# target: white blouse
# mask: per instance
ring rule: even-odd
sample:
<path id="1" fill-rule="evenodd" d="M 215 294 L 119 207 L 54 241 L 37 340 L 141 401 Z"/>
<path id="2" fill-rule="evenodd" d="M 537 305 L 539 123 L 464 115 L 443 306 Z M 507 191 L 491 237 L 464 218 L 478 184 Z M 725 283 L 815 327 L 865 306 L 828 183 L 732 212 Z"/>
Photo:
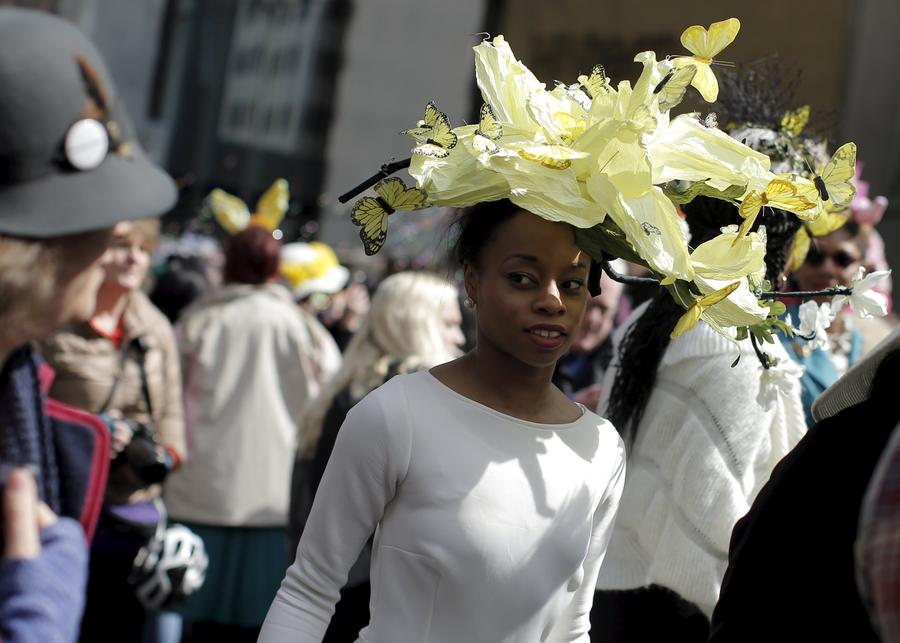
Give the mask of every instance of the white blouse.
<path id="1" fill-rule="evenodd" d="M 580 419 L 568 424 L 537 424 L 505 415 L 460 395 L 425 371 L 396 377 L 366 397 L 348 415 L 323 478 L 294 561 L 268 613 L 259 641 L 265 643 L 321 641 L 350 567 L 376 526 L 371 574 L 371 620 L 358 639 L 368 643 L 588 641 L 589 615 L 596 578 L 607 546 L 624 479 L 624 446 L 611 424 L 586 409 Z"/>

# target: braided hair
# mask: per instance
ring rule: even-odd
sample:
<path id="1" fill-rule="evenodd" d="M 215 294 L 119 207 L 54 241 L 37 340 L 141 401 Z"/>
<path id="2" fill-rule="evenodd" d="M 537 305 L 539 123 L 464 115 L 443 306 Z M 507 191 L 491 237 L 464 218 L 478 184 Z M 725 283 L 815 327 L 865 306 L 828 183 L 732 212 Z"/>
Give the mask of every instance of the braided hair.
<path id="1" fill-rule="evenodd" d="M 657 369 L 670 341 L 670 334 L 685 311 L 665 289 L 659 289 L 644 312 L 628 329 L 619 347 L 618 358 L 620 366 L 610 392 L 607 416 L 620 433 L 629 448 L 634 443 L 639 424 L 655 384 Z M 780 210 L 768 210 L 759 216 L 754 228 L 765 225 L 767 233 L 766 261 L 766 278 L 774 282 L 780 281 L 787 259 L 787 253 L 794 235 L 801 224 L 795 216 Z M 728 202 L 707 197 L 698 197 L 683 206 L 693 243 L 696 246 L 717 236 L 723 226 L 740 223 L 737 208 Z"/>

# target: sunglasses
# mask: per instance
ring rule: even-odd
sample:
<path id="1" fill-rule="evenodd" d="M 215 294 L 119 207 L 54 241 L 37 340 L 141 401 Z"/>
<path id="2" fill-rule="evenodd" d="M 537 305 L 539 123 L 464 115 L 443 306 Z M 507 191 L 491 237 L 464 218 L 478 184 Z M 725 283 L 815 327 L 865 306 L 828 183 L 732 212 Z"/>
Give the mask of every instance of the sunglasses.
<path id="1" fill-rule="evenodd" d="M 835 264 L 842 268 L 847 268 L 861 261 L 861 257 L 851 254 L 844 250 L 840 250 L 831 254 L 827 254 L 823 253 L 813 245 L 809 250 L 805 262 L 811 266 L 816 267 L 821 266 L 829 256 Z"/>

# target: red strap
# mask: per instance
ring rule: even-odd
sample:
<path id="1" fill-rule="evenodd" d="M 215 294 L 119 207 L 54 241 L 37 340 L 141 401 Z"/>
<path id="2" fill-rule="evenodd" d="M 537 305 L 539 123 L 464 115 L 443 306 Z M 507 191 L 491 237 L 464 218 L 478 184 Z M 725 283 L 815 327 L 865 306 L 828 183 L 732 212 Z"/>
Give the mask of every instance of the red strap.
<path id="1" fill-rule="evenodd" d="M 69 422 L 87 426 L 93 430 L 95 439 L 93 452 L 91 458 L 89 478 L 80 520 L 83 527 L 88 541 L 91 541 L 102 507 L 106 488 L 109 465 L 110 441 L 110 433 L 106 424 L 96 416 L 90 413 L 74 408 L 51 399 L 47 399 L 46 404 L 46 411 L 49 416 L 65 422 Z"/>

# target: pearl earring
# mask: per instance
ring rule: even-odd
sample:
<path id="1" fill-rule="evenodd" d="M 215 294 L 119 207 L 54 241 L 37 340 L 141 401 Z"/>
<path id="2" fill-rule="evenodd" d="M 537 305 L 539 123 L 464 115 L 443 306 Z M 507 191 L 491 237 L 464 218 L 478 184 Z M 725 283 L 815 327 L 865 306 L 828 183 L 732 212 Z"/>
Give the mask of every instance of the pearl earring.
<path id="1" fill-rule="evenodd" d="M 470 309 L 474 309 L 476 305 L 475 301 L 470 297 L 467 296 L 465 300 L 464 301 L 464 306 Z"/>

